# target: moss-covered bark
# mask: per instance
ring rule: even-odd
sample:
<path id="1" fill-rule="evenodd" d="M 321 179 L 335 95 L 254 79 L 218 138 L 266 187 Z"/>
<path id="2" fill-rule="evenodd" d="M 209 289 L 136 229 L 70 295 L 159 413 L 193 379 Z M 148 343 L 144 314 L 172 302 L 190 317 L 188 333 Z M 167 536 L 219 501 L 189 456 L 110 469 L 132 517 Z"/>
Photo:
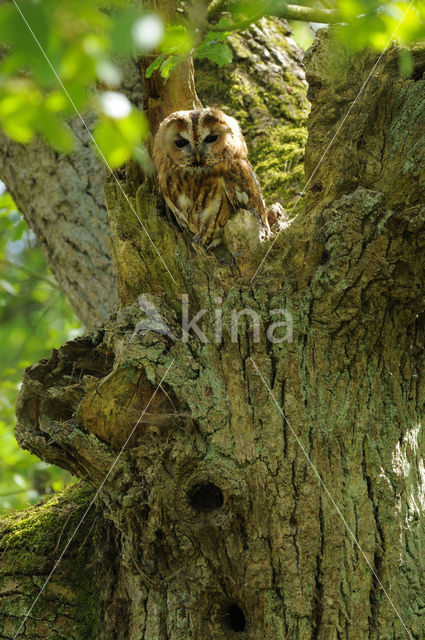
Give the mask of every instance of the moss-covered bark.
<path id="1" fill-rule="evenodd" d="M 82 517 L 94 492 L 92 488 L 77 484 L 62 493 L 24 512 L 5 517 L 0 522 L 0 639 L 13 638 L 23 620 L 23 615 L 29 609 L 45 583 L 55 562 L 62 552 Z M 100 604 L 107 580 L 99 580 L 95 559 L 102 555 L 95 543 L 96 514 L 94 508 L 87 516 L 84 527 L 75 536 L 72 547 L 64 556 L 60 566 L 49 581 L 36 607 L 25 622 L 21 636 L 35 640 L 64 638 L 71 640 L 83 638 L 92 639 L 99 637 L 100 622 L 103 613 Z"/>
<path id="2" fill-rule="evenodd" d="M 140 233 L 133 213 L 111 178 L 105 183 L 122 308 L 98 332 L 66 344 L 48 360 L 27 370 L 18 406 L 18 438 L 22 445 L 99 486 L 99 522 L 109 534 L 103 556 L 97 547 L 94 556 L 107 581 L 97 609 L 103 614 L 98 637 L 132 640 L 226 640 L 233 638 L 286 640 L 389 639 L 424 638 L 424 528 L 423 415 L 425 398 L 424 313 L 422 290 L 425 273 L 424 157 L 423 128 L 425 82 L 418 72 L 412 80 L 400 77 L 393 49 L 383 57 L 378 68 L 379 84 L 370 84 L 347 122 L 348 130 L 327 155 L 310 185 L 307 208 L 289 223 L 280 221 L 272 238 L 264 241 L 250 212 L 238 211 L 227 225 L 223 246 L 208 254 L 193 251 L 190 240 L 166 215 L 150 180 L 140 185 L 129 168 L 121 183 L 167 265 L 167 272 L 147 236 Z M 339 74 L 340 61 L 353 59 L 322 32 L 307 62 L 313 103 L 306 166 L 309 177 L 345 113 L 343 103 L 355 96 L 375 59 L 369 52 L 355 55 L 356 73 Z M 265 337 L 271 311 L 284 308 L 292 314 L 293 338 L 275 344 Z M 208 341 L 181 338 L 182 295 L 188 295 L 191 319 L 200 309 L 207 311 L 200 325 Z M 263 322 L 257 342 L 248 315 L 241 318 L 236 340 L 232 337 L 231 312 L 254 309 Z M 223 311 L 222 341 L 215 341 L 217 307 Z M 168 328 L 145 310 L 153 303 Z M 260 109 L 276 108 L 264 93 Z M 414 50 L 417 69 L 422 69 L 423 52 Z M 17 607 L 24 612 L 26 602 L 18 589 Z M 267 260 L 255 278 L 251 279 L 268 248 Z M 303 113 L 305 103 L 295 98 L 293 109 Z M 214 88 L 207 75 L 204 90 Z M 291 338 L 284 327 L 279 337 Z M 254 31 L 250 48 L 260 36 Z"/>

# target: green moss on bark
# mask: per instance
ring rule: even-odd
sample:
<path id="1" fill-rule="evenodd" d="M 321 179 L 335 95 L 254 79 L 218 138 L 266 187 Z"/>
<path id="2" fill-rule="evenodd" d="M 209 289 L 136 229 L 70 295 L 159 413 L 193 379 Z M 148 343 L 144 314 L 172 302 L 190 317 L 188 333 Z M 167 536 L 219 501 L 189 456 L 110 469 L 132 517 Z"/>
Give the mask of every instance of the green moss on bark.
<path id="1" fill-rule="evenodd" d="M 0 637 L 13 637 L 46 581 L 62 552 L 83 516 L 93 495 L 93 489 L 86 484 L 76 483 L 62 492 L 24 512 L 18 512 L 2 518 L 0 522 L 0 627 L 3 633 Z M 25 623 L 26 637 L 36 640 L 47 637 L 51 639 L 62 638 L 65 631 L 67 640 L 95 640 L 98 636 L 100 617 L 99 586 L 95 584 L 93 562 L 96 552 L 91 534 L 96 513 L 93 508 L 88 514 L 72 541 L 69 550 L 64 556 Z"/>
<path id="2" fill-rule="evenodd" d="M 80 484 L 73 484 L 62 492 L 58 493 L 23 512 L 15 512 L 2 517 L 0 521 L 0 543 L 3 548 L 22 550 L 28 545 L 35 551 L 42 553 L 48 551 L 58 543 L 57 537 L 63 525 L 63 519 L 71 513 L 78 510 L 79 502 L 87 497 L 88 489 Z M 67 513 L 62 510 L 66 509 Z"/>

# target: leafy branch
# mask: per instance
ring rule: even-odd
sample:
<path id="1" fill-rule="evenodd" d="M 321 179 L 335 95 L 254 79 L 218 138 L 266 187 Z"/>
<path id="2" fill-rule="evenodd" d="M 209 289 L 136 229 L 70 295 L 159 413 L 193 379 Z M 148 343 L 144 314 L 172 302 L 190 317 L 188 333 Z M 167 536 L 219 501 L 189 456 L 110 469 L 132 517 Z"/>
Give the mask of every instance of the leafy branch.
<path id="1" fill-rule="evenodd" d="M 273 16 L 298 20 L 330 23 L 342 21 L 340 15 L 336 10 L 315 8 L 309 6 L 291 5 L 275 0 L 253 3 L 251 9 L 255 7 L 257 11 L 246 11 L 247 15 L 238 12 L 231 0 L 212 0 L 205 13 L 207 19 L 201 19 L 198 24 L 199 30 L 199 35 L 206 34 L 203 40 L 199 37 L 196 41 L 191 40 L 191 35 L 188 29 L 182 25 L 175 25 L 168 28 L 158 56 L 149 66 L 146 71 L 146 77 L 150 77 L 157 69 L 163 78 L 168 79 L 170 72 L 174 69 L 189 56 L 195 58 L 208 58 L 220 66 L 224 66 L 232 61 L 232 51 L 224 41 L 230 33 L 236 31 L 242 31 L 265 16 Z M 223 16 L 217 23 L 212 23 L 208 20 L 223 12 L 232 11 L 232 17 Z M 236 20 L 234 15 L 242 17 Z"/>
<path id="2" fill-rule="evenodd" d="M 195 59 L 209 58 L 219 66 L 223 66 L 229 64 L 232 60 L 232 52 L 228 45 L 224 42 L 229 34 L 227 29 L 221 29 L 219 33 L 208 32 L 204 38 L 200 37 L 195 41 L 192 37 L 188 29 L 182 25 L 170 27 L 174 34 L 178 28 L 180 35 L 180 41 L 177 45 L 175 38 L 170 40 L 166 36 L 161 46 L 161 53 L 149 66 L 146 70 L 146 77 L 150 78 L 154 71 L 158 70 L 161 76 L 167 80 L 171 71 L 190 56 Z"/>

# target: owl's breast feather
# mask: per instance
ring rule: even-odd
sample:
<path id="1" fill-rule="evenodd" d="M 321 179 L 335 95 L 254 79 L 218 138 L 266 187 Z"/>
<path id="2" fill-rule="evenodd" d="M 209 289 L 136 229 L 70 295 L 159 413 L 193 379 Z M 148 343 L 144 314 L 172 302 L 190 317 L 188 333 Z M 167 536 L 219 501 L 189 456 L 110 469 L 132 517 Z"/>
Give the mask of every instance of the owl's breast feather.
<path id="1" fill-rule="evenodd" d="M 180 210 L 186 211 L 190 209 L 192 204 L 190 199 L 186 194 L 182 193 L 181 192 L 178 196 L 177 201 L 177 205 Z"/>

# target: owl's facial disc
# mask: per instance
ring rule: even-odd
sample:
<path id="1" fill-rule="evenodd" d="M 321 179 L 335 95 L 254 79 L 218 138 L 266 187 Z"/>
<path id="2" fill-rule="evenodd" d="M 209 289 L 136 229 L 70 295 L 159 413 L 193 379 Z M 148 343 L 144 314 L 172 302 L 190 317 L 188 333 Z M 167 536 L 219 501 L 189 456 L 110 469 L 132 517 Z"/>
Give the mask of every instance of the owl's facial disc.
<path id="1" fill-rule="evenodd" d="M 175 140 L 175 145 L 178 149 L 182 149 L 183 148 L 189 144 L 189 141 L 184 138 L 180 137 Z"/>
<path id="2" fill-rule="evenodd" d="M 207 144 L 212 144 L 216 142 L 218 140 L 219 136 L 218 134 L 210 134 L 206 138 L 205 137 L 203 142 Z"/>
<path id="3" fill-rule="evenodd" d="M 232 148 L 231 141 L 233 137 L 233 131 L 228 122 L 214 112 L 208 109 L 204 111 L 177 112 L 176 117 L 165 122 L 163 139 L 164 147 L 168 145 L 169 157 L 179 168 L 199 172 L 216 171 L 217 166 L 221 164 L 228 154 L 228 148 Z"/>

